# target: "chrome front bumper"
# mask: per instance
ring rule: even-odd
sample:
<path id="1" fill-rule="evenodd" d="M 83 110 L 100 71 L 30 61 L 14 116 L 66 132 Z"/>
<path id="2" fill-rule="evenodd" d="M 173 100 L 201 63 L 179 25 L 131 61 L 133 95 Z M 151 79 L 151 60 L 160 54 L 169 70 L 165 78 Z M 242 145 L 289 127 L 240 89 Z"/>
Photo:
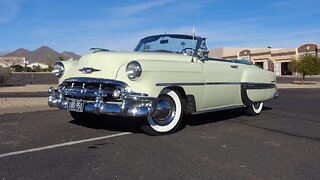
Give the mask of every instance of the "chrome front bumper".
<path id="1" fill-rule="evenodd" d="M 138 117 L 153 116 L 156 112 L 156 107 L 158 102 L 158 98 L 150 97 L 147 95 L 142 93 L 126 92 L 122 92 L 122 100 L 118 102 L 107 102 L 102 99 L 111 93 L 101 90 L 91 90 L 83 89 L 75 91 L 70 91 L 75 89 L 67 88 L 60 86 L 55 90 L 52 86 L 48 91 L 49 95 L 48 100 L 48 105 L 51 107 L 56 107 L 56 108 L 68 110 L 68 104 L 69 100 L 66 96 L 70 95 L 71 92 L 73 96 L 80 96 L 78 97 L 88 96 L 88 94 L 96 100 L 83 100 L 84 104 L 83 112 L 92 113 L 99 114 L 97 115 L 103 114 L 112 115 L 129 116 Z"/>
<path id="2" fill-rule="evenodd" d="M 275 91 L 273 95 L 274 100 L 275 99 L 279 98 L 280 94 L 278 89 L 275 85 Z"/>

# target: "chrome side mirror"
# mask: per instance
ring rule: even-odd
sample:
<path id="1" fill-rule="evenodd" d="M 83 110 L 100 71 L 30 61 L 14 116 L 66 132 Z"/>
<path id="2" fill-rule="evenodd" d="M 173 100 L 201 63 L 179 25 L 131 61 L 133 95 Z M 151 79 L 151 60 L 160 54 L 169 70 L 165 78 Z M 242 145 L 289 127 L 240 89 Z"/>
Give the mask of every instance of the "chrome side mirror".
<path id="1" fill-rule="evenodd" d="M 209 50 L 207 49 L 199 48 L 197 54 L 200 59 L 207 58 L 208 58 L 209 52 Z"/>

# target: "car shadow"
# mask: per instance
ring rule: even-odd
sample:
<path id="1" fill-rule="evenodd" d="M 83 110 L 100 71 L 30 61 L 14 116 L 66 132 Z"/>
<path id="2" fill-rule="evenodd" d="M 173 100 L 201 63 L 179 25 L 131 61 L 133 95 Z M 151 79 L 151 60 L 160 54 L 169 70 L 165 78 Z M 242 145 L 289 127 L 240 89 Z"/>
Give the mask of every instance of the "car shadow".
<path id="1" fill-rule="evenodd" d="M 219 111 L 201 114 L 193 115 L 189 115 L 185 116 L 185 121 L 186 125 L 192 126 L 196 126 L 213 123 L 222 121 L 226 121 L 232 119 L 244 116 L 249 116 L 245 114 L 245 109 L 243 108 L 237 108 L 239 109 L 234 109 Z M 268 111 L 272 109 L 271 107 L 265 106 L 264 106 L 262 111 Z"/>
<path id="2" fill-rule="evenodd" d="M 193 115 L 186 115 L 184 120 L 185 120 L 186 125 L 193 126 L 198 126 L 206 124 L 214 123 L 222 121 L 224 121 L 242 116 L 245 116 L 244 111 L 245 110 L 234 109 L 233 110 L 229 110 L 219 111 L 201 114 Z"/>
<path id="3" fill-rule="evenodd" d="M 101 129 L 111 131 L 124 132 L 141 133 L 145 133 L 141 130 L 141 126 L 147 121 L 143 118 L 132 118 L 117 116 L 108 116 L 104 115 L 96 119 L 92 119 L 84 121 L 77 121 L 73 119 L 69 121 L 69 123 L 89 128 L 96 129 Z M 226 110 L 222 111 L 218 111 L 214 112 L 195 115 L 185 115 L 184 117 L 185 125 L 192 126 L 198 126 L 218 122 L 222 121 L 226 121 L 232 119 L 243 116 L 246 116 L 242 107 L 238 109 Z M 267 111 L 272 109 L 272 108 L 265 106 L 262 111 Z M 179 129 L 183 130 L 184 126 Z"/>
<path id="4" fill-rule="evenodd" d="M 84 121 L 77 121 L 73 119 L 69 121 L 69 123 L 94 129 L 101 129 L 110 131 L 125 132 L 139 133 L 143 133 L 140 127 L 143 121 L 143 119 L 139 118 L 130 118 L 118 116 L 105 116 L 105 115 L 96 119 L 92 119 Z"/>

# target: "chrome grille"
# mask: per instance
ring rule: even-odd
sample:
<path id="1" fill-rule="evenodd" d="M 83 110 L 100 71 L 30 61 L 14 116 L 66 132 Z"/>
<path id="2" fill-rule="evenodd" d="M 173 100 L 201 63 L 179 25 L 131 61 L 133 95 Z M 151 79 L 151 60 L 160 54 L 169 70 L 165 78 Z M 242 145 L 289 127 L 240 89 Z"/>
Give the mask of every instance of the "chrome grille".
<path id="1" fill-rule="evenodd" d="M 85 100 L 88 101 L 95 101 L 96 96 L 99 94 L 102 96 L 104 101 L 111 102 L 118 102 L 118 100 L 114 99 L 112 95 L 114 89 L 118 86 L 122 86 L 120 87 L 127 88 L 115 83 L 104 83 L 109 81 L 95 81 L 91 79 L 90 80 L 86 79 L 83 79 L 88 81 L 86 81 L 81 82 L 78 78 L 76 81 L 72 81 L 73 79 L 70 80 L 67 80 L 61 84 L 63 90 L 63 94 L 64 94 L 66 98 L 79 99 Z"/>

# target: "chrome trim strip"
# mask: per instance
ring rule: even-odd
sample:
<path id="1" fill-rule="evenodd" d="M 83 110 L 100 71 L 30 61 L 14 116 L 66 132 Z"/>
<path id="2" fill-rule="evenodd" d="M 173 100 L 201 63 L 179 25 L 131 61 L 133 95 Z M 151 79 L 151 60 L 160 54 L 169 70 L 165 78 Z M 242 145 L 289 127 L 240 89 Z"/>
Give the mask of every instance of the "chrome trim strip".
<path id="1" fill-rule="evenodd" d="M 207 110 L 199 111 L 191 113 L 194 115 L 213 112 L 225 110 L 227 110 L 241 108 L 246 107 L 243 105 L 238 105 L 236 106 L 232 106 L 220 108 Z"/>
<path id="2" fill-rule="evenodd" d="M 238 82 L 208 82 L 204 84 L 207 85 L 239 85 L 243 83 Z"/>
<path id="3" fill-rule="evenodd" d="M 241 85 L 245 84 L 247 87 L 247 89 L 270 89 L 275 87 L 275 84 L 269 83 L 264 83 L 246 82 L 206 82 L 204 83 L 157 83 L 156 86 L 196 86 L 213 85 Z"/>
<path id="4" fill-rule="evenodd" d="M 247 89 L 269 89 L 275 88 L 275 84 L 263 83 L 246 83 L 247 87 Z"/>
<path id="5" fill-rule="evenodd" d="M 275 87 L 275 91 L 273 97 L 275 99 L 279 98 L 280 94 L 278 89 L 279 88 Z"/>
<path id="6" fill-rule="evenodd" d="M 205 83 L 157 83 L 156 86 L 200 86 L 198 85 L 202 86 L 206 84 Z"/>

